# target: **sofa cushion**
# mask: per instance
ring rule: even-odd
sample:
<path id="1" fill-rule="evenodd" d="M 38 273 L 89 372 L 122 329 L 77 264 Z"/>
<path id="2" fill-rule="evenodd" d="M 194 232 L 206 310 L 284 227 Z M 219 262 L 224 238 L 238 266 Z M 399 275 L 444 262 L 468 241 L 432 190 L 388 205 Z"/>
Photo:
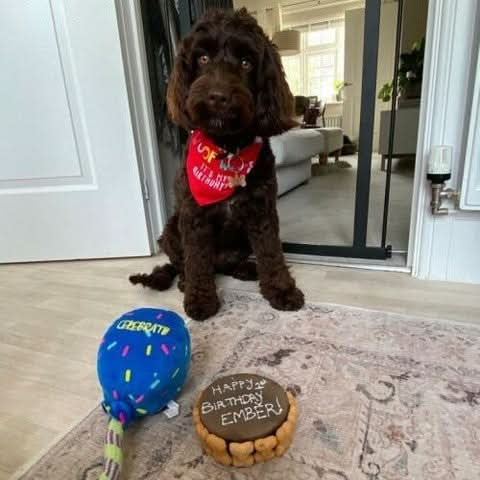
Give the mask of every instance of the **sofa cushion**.
<path id="1" fill-rule="evenodd" d="M 280 167 L 297 164 L 316 155 L 325 151 L 325 142 L 324 137 L 318 129 L 292 129 L 280 135 L 271 138 L 270 141 L 271 148 L 276 160 L 277 167 Z"/>
<path id="2" fill-rule="evenodd" d="M 331 153 L 339 150 L 343 148 L 343 129 L 336 127 L 327 127 L 325 128 L 320 128 L 319 131 L 324 135 L 326 152 L 330 154 Z"/>

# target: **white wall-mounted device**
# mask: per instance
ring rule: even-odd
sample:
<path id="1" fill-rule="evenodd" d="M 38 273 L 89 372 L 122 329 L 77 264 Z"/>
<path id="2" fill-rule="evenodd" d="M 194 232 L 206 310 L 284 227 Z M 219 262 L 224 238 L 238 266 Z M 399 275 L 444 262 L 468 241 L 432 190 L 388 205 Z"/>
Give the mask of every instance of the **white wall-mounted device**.
<path id="1" fill-rule="evenodd" d="M 449 209 L 441 206 L 444 199 L 458 201 L 458 191 L 445 187 L 445 182 L 451 179 L 453 151 L 453 146 L 433 146 L 428 163 L 427 178 L 431 183 L 432 192 L 431 209 L 433 215 L 445 215 L 449 213 Z"/>

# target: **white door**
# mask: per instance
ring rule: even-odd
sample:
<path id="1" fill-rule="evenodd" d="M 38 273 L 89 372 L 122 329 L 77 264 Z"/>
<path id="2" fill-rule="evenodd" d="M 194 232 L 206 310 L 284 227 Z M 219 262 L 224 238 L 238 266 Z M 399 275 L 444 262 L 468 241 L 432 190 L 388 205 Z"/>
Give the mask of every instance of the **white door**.
<path id="1" fill-rule="evenodd" d="M 361 8 L 359 9 L 347 10 L 345 13 L 345 53 L 344 74 L 345 82 L 343 112 L 343 126 L 345 134 L 349 136 L 352 140 L 357 140 L 359 135 L 362 83 L 363 61 L 364 24 L 365 18 L 365 9 Z"/>
<path id="2" fill-rule="evenodd" d="M 409 251 L 414 275 L 422 279 L 468 282 L 480 284 L 480 252 L 478 248 L 480 235 L 480 66 L 479 47 L 480 24 L 475 20 L 479 12 L 479 0 L 455 0 L 444 2 L 438 0 L 429 2 L 428 22 L 420 118 L 419 141 L 417 151 L 413 207 L 411 244 Z M 426 180 L 429 159 L 433 148 L 443 145 L 451 146 L 453 150 L 452 167 L 452 179 L 446 184 L 451 188 L 461 192 L 460 210 L 456 210 L 454 201 L 445 200 L 444 205 L 450 209 L 449 215 L 431 215 L 431 185 Z M 479 297 L 472 295 L 465 301 L 478 306 Z"/>
<path id="3" fill-rule="evenodd" d="M 144 204 L 130 117 L 114 0 L 0 0 L 0 262 L 13 262 L 148 255 L 150 251 Z"/>
<path id="4" fill-rule="evenodd" d="M 463 180 L 461 191 L 461 208 L 467 210 L 473 210 L 480 211 L 480 52 L 477 59 L 475 80 L 473 92 L 472 110 L 469 125 Z"/>

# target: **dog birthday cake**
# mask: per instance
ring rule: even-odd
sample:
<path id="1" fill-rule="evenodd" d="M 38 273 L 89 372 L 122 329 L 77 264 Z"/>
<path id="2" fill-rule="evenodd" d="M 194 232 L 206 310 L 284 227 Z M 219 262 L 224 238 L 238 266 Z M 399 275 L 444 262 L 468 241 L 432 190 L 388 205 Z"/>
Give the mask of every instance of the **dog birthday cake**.
<path id="1" fill-rule="evenodd" d="M 242 373 L 228 376 L 217 379 L 201 393 L 194 407 L 193 415 L 196 431 L 205 452 L 223 465 L 239 467 L 246 467 L 282 456 L 290 446 L 298 416 L 298 410 L 296 398 L 292 393 L 284 390 L 278 383 L 259 375 Z"/>

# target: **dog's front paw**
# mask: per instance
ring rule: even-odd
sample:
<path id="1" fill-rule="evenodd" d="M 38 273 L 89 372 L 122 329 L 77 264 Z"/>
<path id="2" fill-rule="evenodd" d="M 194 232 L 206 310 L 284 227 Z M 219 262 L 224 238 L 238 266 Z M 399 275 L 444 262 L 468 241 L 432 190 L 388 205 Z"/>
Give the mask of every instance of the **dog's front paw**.
<path id="1" fill-rule="evenodd" d="M 305 302 L 304 295 L 301 290 L 295 287 L 290 288 L 285 290 L 280 289 L 276 289 L 272 291 L 267 295 L 265 295 L 266 299 L 267 299 L 272 307 L 278 310 L 287 311 L 295 311 L 299 310 L 303 307 Z"/>
<path id="2" fill-rule="evenodd" d="M 212 294 L 207 294 L 203 293 L 186 295 L 184 302 L 184 309 L 188 316 L 194 320 L 199 321 L 205 320 L 215 315 L 218 311 L 220 307 L 220 302 L 215 292 Z"/>

